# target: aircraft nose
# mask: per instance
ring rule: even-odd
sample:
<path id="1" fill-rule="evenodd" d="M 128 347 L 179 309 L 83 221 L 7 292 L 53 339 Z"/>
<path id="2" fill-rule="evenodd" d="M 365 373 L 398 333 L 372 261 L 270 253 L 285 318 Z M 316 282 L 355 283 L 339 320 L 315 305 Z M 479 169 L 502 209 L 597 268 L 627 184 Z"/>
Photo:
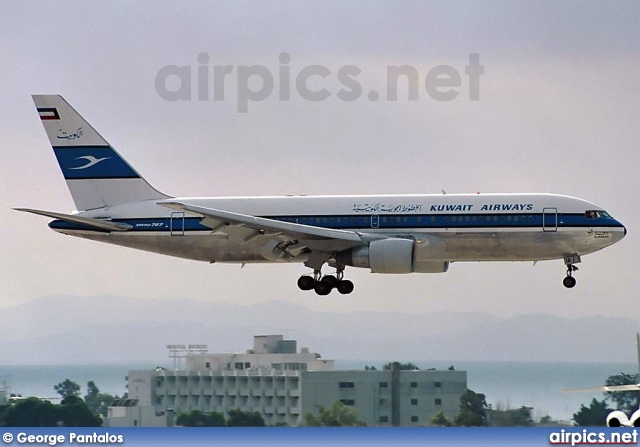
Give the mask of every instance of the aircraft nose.
<path id="1" fill-rule="evenodd" d="M 618 230 L 613 232 L 614 238 L 614 243 L 619 241 L 623 239 L 627 234 L 627 228 L 623 224 L 619 223 L 620 226 L 623 231 L 622 232 Z"/>

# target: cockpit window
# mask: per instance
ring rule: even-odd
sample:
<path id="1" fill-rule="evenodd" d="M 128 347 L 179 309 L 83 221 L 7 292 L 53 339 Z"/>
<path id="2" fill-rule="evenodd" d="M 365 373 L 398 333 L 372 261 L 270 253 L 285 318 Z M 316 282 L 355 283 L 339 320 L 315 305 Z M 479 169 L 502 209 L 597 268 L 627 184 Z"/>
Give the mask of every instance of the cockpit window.
<path id="1" fill-rule="evenodd" d="M 596 219 L 602 217 L 610 218 L 611 217 L 606 211 L 598 210 L 587 210 L 585 213 L 586 218 L 589 219 Z"/>

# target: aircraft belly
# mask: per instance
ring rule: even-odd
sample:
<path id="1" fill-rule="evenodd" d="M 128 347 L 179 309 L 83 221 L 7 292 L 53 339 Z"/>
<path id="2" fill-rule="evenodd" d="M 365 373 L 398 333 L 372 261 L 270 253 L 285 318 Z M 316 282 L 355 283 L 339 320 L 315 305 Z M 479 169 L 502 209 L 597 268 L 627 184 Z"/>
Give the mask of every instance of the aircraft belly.
<path id="1" fill-rule="evenodd" d="M 208 262 L 232 262 L 236 261 L 237 256 L 231 256 L 227 237 L 223 235 L 201 234 L 176 235 L 172 236 L 165 234 L 119 234 L 114 233 L 108 234 L 87 232 L 82 234 L 73 234 L 84 238 L 132 248 L 177 257 Z M 246 261 L 264 259 L 258 254 L 253 256 L 249 253 L 242 253 Z"/>
<path id="2" fill-rule="evenodd" d="M 438 235 L 446 244 L 446 250 L 436 258 L 451 261 L 527 261 L 559 259 L 572 254 L 587 254 L 598 250 L 609 244 L 603 245 L 604 239 L 595 239 L 591 231 L 584 230 L 579 231 L 531 232 L 445 232 Z M 423 259 L 435 259 L 427 255 Z M 418 258 L 422 255 L 418 250 Z"/>
<path id="3" fill-rule="evenodd" d="M 574 254 L 584 255 L 601 249 L 615 242 L 616 235 L 607 231 L 594 231 L 590 229 L 547 232 L 540 231 L 474 232 L 447 231 L 435 233 L 410 233 L 418 242 L 415 246 L 415 258 L 418 262 L 439 261 L 528 261 L 558 259 Z M 63 231 L 67 234 L 93 240 L 181 258 L 211 262 L 229 262 L 248 263 L 305 261 L 306 255 L 302 253 L 293 258 L 282 258 L 266 259 L 262 251 L 267 241 L 260 239 L 249 242 L 220 233 L 201 232 L 182 235 L 170 235 L 166 233 L 144 233 L 81 231 Z M 339 251 L 345 248 L 332 247 Z"/>

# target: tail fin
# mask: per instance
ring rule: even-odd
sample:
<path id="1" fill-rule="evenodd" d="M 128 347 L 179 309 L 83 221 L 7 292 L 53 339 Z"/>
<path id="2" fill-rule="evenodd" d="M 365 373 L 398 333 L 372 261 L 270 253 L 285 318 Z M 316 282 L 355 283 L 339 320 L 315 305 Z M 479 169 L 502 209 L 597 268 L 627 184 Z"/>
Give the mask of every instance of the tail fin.
<path id="1" fill-rule="evenodd" d="M 146 200 L 164 199 L 169 197 L 154 188 L 113 149 L 110 144 L 59 95 L 34 95 L 33 99 L 73 199 L 78 210 L 87 210 Z"/>

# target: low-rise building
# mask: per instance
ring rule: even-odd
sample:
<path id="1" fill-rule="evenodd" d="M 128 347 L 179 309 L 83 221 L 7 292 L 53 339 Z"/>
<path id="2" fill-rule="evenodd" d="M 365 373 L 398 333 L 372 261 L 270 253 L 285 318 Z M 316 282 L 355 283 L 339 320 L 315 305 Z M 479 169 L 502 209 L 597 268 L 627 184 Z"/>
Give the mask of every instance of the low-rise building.
<path id="1" fill-rule="evenodd" d="M 445 370 L 335 370 L 335 361 L 321 359 L 320 355 L 303 348 L 298 353 L 295 340 L 286 340 L 280 335 L 254 336 L 254 348 L 243 354 L 219 354 L 199 353 L 186 355 L 186 368 L 172 371 L 161 367 L 150 371 L 130 371 L 128 377 L 128 397 L 134 404 L 110 407 L 106 423 L 112 426 L 142 426 L 171 425 L 174 415 L 194 410 L 226 412 L 233 409 L 260 412 L 267 425 L 284 424 L 292 426 L 301 425 L 304 421 L 304 413 L 316 413 L 317 405 L 330 406 L 337 400 L 355 409 L 358 417 L 369 425 L 389 426 L 393 425 L 412 426 L 425 425 L 433 415 L 441 411 L 450 419 L 458 413 L 460 397 L 466 390 L 466 372 Z"/>

